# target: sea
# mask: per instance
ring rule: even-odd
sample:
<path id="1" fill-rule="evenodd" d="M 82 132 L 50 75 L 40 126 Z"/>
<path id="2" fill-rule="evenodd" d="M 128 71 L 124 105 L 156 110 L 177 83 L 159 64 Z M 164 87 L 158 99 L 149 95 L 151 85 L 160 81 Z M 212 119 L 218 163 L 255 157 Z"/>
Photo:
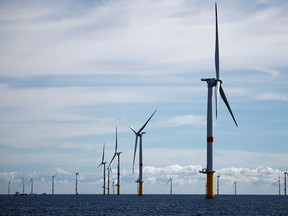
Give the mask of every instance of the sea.
<path id="1" fill-rule="evenodd" d="M 0 195 L 0 215 L 82 215 L 105 215 L 109 216 L 114 215 L 131 215 L 135 216 L 140 215 L 150 216 L 189 215 L 254 215 L 264 216 L 267 215 L 288 215 L 288 196 L 280 195 L 218 195 L 213 199 L 206 199 L 204 195 L 145 195 L 140 197 L 137 195 L 113 195 L 30 195 L 24 196 Z"/>

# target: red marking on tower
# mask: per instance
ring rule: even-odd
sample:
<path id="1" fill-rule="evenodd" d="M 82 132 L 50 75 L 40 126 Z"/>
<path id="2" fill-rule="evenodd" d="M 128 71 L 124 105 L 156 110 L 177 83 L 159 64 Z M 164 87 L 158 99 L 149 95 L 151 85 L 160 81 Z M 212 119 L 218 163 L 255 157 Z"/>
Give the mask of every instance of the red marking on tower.
<path id="1" fill-rule="evenodd" d="M 207 142 L 214 142 L 214 137 L 207 137 Z"/>
<path id="2" fill-rule="evenodd" d="M 143 166 L 143 163 L 138 164 L 141 166 Z"/>

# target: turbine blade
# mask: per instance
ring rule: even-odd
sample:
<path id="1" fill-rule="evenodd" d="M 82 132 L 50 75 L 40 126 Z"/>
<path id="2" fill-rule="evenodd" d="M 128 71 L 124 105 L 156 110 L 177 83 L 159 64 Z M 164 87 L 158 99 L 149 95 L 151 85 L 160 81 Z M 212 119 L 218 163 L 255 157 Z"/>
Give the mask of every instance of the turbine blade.
<path id="1" fill-rule="evenodd" d="M 115 149 L 115 154 L 117 151 L 118 142 L 117 135 L 117 125 L 116 127 L 116 136 Z"/>
<path id="2" fill-rule="evenodd" d="M 234 121 L 234 123 L 236 124 L 237 128 L 238 126 L 233 114 L 228 102 L 227 98 L 226 97 L 223 89 L 221 85 L 220 86 L 220 94 L 223 100 L 226 105 L 226 106 L 228 109 Z"/>
<path id="3" fill-rule="evenodd" d="M 219 78 L 219 43 L 218 39 L 219 41 L 218 36 L 218 25 L 217 10 L 217 4 L 215 1 L 215 10 L 216 26 L 216 33 L 215 48 L 215 62 L 216 76 L 217 81 Z"/>
<path id="4" fill-rule="evenodd" d="M 216 82 L 215 91 L 215 102 L 216 114 L 216 118 L 217 120 L 218 112 L 218 108 L 219 94 L 219 89 L 221 84 L 220 81 L 218 81 Z"/>
<path id="5" fill-rule="evenodd" d="M 137 132 L 128 124 L 120 119 L 119 120 L 125 124 L 136 134 Z"/>
<path id="6" fill-rule="evenodd" d="M 104 161 L 104 156 L 105 148 L 105 144 L 104 142 L 103 149 L 102 160 L 102 164 Z"/>
<path id="7" fill-rule="evenodd" d="M 153 116 L 157 110 L 157 108 L 152 114 L 148 120 L 146 122 L 141 128 L 138 132 L 139 133 L 144 129 L 150 120 Z"/>
<path id="8" fill-rule="evenodd" d="M 108 168 L 109 168 L 114 159 L 116 155 L 116 154 L 115 152 L 108 166 Z"/>
<path id="9" fill-rule="evenodd" d="M 96 167 L 98 168 L 103 164 L 101 163 Z"/>
<path id="10" fill-rule="evenodd" d="M 137 133 L 136 135 L 136 140 L 135 141 L 134 154 L 133 161 L 132 174 L 134 174 L 134 171 L 135 159 L 137 147 L 138 137 Z"/>

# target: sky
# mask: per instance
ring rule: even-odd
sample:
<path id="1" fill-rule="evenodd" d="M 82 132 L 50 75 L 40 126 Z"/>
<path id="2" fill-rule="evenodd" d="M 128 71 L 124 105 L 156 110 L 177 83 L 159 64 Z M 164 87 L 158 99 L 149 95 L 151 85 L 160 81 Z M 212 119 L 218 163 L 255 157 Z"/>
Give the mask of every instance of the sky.
<path id="1" fill-rule="evenodd" d="M 5 0 L 0 3 L 0 194 L 7 194 L 9 181 L 11 181 L 11 194 L 21 190 L 20 183 L 24 177 L 26 193 L 30 192 L 29 179 L 34 178 L 34 193 L 51 193 L 51 176 L 55 174 L 55 194 L 75 194 L 75 174 L 79 169 L 78 190 L 80 194 L 102 194 L 102 168 L 96 168 L 101 163 L 103 143 L 106 143 L 105 160 L 110 163 L 115 147 L 115 128 L 118 127 L 118 149 L 121 153 L 121 192 L 125 194 L 137 194 L 138 168 L 132 175 L 132 165 L 135 135 L 121 120 L 139 130 L 156 108 L 156 113 L 146 127 L 143 140 L 144 176 L 144 194 L 169 194 L 168 179 L 173 178 L 173 190 L 175 194 L 205 194 L 206 176 L 198 172 L 206 166 L 206 134 L 207 84 L 200 79 L 204 77 L 215 77 L 215 26 L 214 1 L 184 0 L 141 0 L 75 1 L 71 0 L 57 1 L 29 1 Z M 285 140 L 288 134 L 288 59 L 288 2 L 279 0 L 218 0 L 218 11 L 220 58 L 220 75 L 226 95 L 239 127 L 236 127 L 223 101 L 219 101 L 218 118 L 214 120 L 214 169 L 220 176 L 220 194 L 234 194 L 233 182 L 237 181 L 237 194 L 278 194 L 278 178 L 280 177 L 282 195 L 284 176 L 283 171 L 288 169 L 288 144 Z M 112 177 L 110 181 L 116 183 L 116 160 L 112 165 Z"/>

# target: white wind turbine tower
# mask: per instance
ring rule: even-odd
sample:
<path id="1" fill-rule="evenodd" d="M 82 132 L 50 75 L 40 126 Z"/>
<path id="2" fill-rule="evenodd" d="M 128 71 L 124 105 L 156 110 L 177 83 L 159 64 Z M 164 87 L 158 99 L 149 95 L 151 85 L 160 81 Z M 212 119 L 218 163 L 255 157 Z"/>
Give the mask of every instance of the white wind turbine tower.
<path id="1" fill-rule="evenodd" d="M 52 177 L 52 195 L 54 195 L 54 182 L 55 178 L 57 175 L 56 174 L 50 177 Z"/>
<path id="2" fill-rule="evenodd" d="M 23 176 L 22 175 L 22 180 L 20 184 L 20 188 L 22 184 L 23 187 L 23 195 L 25 195 L 25 181 Z"/>
<path id="3" fill-rule="evenodd" d="M 75 193 L 77 196 L 79 194 L 78 191 L 78 176 L 80 175 L 79 170 L 79 165 L 78 167 L 78 171 L 75 173 L 76 179 Z"/>
<path id="4" fill-rule="evenodd" d="M 123 152 L 118 152 L 117 150 L 118 146 L 117 131 L 117 126 L 116 129 L 116 135 L 115 150 L 114 154 L 108 166 L 109 168 L 111 164 L 116 156 L 117 155 L 118 162 L 117 165 L 117 186 L 116 184 L 117 188 L 117 195 L 120 195 L 120 154 Z M 114 183 L 113 185 L 113 191 L 114 189 Z"/>
<path id="5" fill-rule="evenodd" d="M 8 195 L 10 195 L 10 190 L 11 192 L 10 188 L 11 190 L 11 181 L 9 181 L 8 184 Z"/>
<path id="6" fill-rule="evenodd" d="M 31 182 L 31 190 L 30 194 L 33 195 L 33 185 L 34 187 L 33 182 L 33 178 L 31 178 L 28 184 L 28 187 Z"/>
<path id="7" fill-rule="evenodd" d="M 113 196 L 114 194 L 114 188 L 115 182 L 113 178 L 112 184 L 113 188 L 112 186 L 113 190 Z"/>
<path id="8" fill-rule="evenodd" d="M 109 196 L 110 192 L 110 173 L 112 173 L 111 167 L 109 167 L 107 168 L 108 178 L 107 176 L 108 180 L 107 178 L 108 181 L 107 192 Z"/>
<path id="9" fill-rule="evenodd" d="M 102 162 L 99 164 L 97 168 L 99 168 L 102 164 L 103 166 L 103 193 L 105 196 L 106 192 L 106 183 L 105 185 L 106 181 L 106 174 L 105 176 L 106 172 L 106 163 L 108 162 L 104 162 L 105 147 L 105 142 L 103 146 L 103 147 Z"/>
<path id="10" fill-rule="evenodd" d="M 122 121 L 124 123 L 135 133 L 136 137 L 134 151 L 133 164 L 132 173 L 134 173 L 134 169 L 135 159 L 137 147 L 138 138 L 138 136 L 140 140 L 139 149 L 139 177 L 137 181 L 135 182 L 139 184 L 138 191 L 138 195 L 141 196 L 142 196 L 144 192 L 143 189 L 143 159 L 142 142 L 142 137 L 145 132 L 142 132 L 155 113 L 158 110 L 156 109 L 145 123 L 138 131 L 134 130 L 131 126 L 126 123 Z"/>
<path id="11" fill-rule="evenodd" d="M 170 195 L 172 195 L 172 178 L 170 178 L 167 183 L 167 185 L 170 181 Z"/>
<path id="12" fill-rule="evenodd" d="M 219 182 L 220 174 L 218 174 L 217 177 L 217 195 L 219 195 Z"/>
<path id="13" fill-rule="evenodd" d="M 286 176 L 288 173 L 287 171 L 284 171 L 284 195 L 286 195 Z"/>
<path id="14" fill-rule="evenodd" d="M 215 86 L 216 119 L 217 118 L 219 93 L 224 102 L 228 109 L 237 127 L 238 126 L 233 114 L 226 97 L 222 85 L 222 80 L 220 79 L 219 66 L 219 51 L 218 30 L 217 9 L 217 5 L 215 2 L 216 31 L 215 54 L 215 60 L 216 78 L 202 78 L 201 81 L 207 82 L 208 89 L 207 112 L 207 168 L 202 169 L 201 173 L 207 174 L 207 187 L 206 198 L 214 198 L 214 180 L 213 176 L 215 171 L 213 169 L 213 144 L 214 140 L 213 133 L 213 121 L 212 100 L 213 95 L 212 90 Z"/>
<path id="15" fill-rule="evenodd" d="M 237 189 L 236 185 L 237 187 L 237 182 L 235 180 L 232 186 L 233 187 L 234 185 L 234 192 L 236 196 L 237 193 Z"/>
<path id="16" fill-rule="evenodd" d="M 280 173 L 278 178 L 279 179 L 275 182 L 278 183 L 278 188 L 279 192 L 278 190 L 279 195 L 281 195 L 281 186 L 280 177 Z"/>

